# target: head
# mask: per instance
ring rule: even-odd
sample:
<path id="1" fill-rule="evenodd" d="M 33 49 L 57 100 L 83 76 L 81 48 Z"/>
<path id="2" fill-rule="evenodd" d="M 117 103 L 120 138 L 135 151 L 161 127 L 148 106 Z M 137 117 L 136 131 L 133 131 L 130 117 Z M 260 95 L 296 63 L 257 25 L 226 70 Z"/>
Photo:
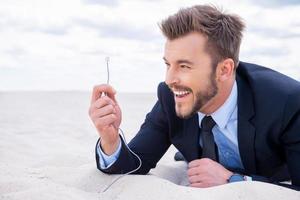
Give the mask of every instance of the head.
<path id="1" fill-rule="evenodd" d="M 177 13 L 162 21 L 160 27 L 163 33 L 167 38 L 165 46 L 164 60 L 167 66 L 166 79 L 166 83 L 173 92 L 176 104 L 176 112 L 179 117 L 186 118 L 199 111 L 208 114 L 214 111 L 223 104 L 230 93 L 235 77 L 235 71 L 238 64 L 239 51 L 244 25 L 238 16 L 226 14 L 211 6 L 203 5 L 182 9 Z"/>

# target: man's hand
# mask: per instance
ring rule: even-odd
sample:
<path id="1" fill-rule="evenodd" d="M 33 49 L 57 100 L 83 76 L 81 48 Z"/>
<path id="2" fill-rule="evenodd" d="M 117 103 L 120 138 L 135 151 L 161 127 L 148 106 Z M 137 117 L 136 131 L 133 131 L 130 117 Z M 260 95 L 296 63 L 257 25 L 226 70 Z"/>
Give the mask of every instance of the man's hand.
<path id="1" fill-rule="evenodd" d="M 101 138 L 101 147 L 105 154 L 110 155 L 114 153 L 118 146 L 120 139 L 118 131 L 121 121 L 121 110 L 115 98 L 116 91 L 109 85 L 104 84 L 100 85 L 94 87 L 91 100 L 91 104 L 89 110 L 89 115 L 95 126 Z"/>
<path id="2" fill-rule="evenodd" d="M 190 186 L 195 187 L 200 187 L 202 188 L 214 186 L 225 184 L 229 178 L 233 173 L 230 171 L 224 168 L 223 166 L 216 162 L 212 160 L 207 158 L 202 158 L 204 159 L 199 159 L 191 161 L 188 166 L 188 171 L 187 171 L 190 184 Z"/>

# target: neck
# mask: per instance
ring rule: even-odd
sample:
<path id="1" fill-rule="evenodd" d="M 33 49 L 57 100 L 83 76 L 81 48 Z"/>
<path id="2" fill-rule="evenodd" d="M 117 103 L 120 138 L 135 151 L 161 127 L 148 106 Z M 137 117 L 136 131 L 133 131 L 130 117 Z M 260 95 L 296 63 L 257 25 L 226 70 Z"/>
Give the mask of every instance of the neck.
<path id="1" fill-rule="evenodd" d="M 220 84 L 219 87 L 218 94 L 214 97 L 201 108 L 200 111 L 202 113 L 209 115 L 213 113 L 221 107 L 225 102 L 228 98 L 232 90 L 234 83 L 235 79 L 231 79 L 233 80 L 228 80 L 227 82 L 223 82 L 221 86 Z"/>

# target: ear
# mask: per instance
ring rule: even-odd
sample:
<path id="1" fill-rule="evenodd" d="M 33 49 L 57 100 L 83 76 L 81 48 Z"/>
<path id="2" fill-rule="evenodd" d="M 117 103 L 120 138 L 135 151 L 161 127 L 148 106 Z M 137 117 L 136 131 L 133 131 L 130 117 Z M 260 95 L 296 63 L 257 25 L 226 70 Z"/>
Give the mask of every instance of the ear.
<path id="1" fill-rule="evenodd" d="M 233 59 L 229 58 L 226 59 L 220 62 L 219 63 L 216 70 L 217 75 L 217 79 L 221 82 L 223 82 L 227 80 L 232 78 L 234 75 L 234 63 Z"/>

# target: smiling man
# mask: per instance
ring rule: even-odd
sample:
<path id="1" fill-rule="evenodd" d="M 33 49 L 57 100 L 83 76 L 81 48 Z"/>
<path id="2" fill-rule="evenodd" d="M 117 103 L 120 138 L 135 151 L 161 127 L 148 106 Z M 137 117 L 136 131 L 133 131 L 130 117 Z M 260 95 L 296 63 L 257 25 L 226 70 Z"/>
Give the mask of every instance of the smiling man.
<path id="1" fill-rule="evenodd" d="M 187 171 L 191 187 L 209 187 L 237 181 L 246 181 L 256 180 L 279 184 L 279 182 L 291 180 L 292 185 L 286 185 L 299 190 L 300 181 L 300 83 L 286 76 L 265 67 L 239 61 L 239 51 L 244 25 L 238 16 L 223 13 L 212 6 L 201 5 L 183 9 L 162 22 L 160 27 L 166 38 L 165 49 L 163 58 L 167 66 L 165 82 L 158 85 L 158 100 L 151 111 L 147 116 L 138 133 L 127 146 L 119 135 L 118 131 L 121 121 L 121 111 L 115 98 L 115 91 L 110 85 L 95 86 L 93 93 L 89 114 L 96 127 L 100 137 L 96 147 L 96 160 L 98 169 L 106 173 L 125 173 L 133 171 L 140 174 L 147 174 L 156 164 L 172 144 L 179 150 L 189 167 Z"/>
<path id="2" fill-rule="evenodd" d="M 219 99 L 224 103 L 225 99 L 221 100 L 218 96 L 219 96 L 216 78 L 216 69 L 209 54 L 205 51 L 205 45 L 208 39 L 201 34 L 194 31 L 177 39 L 167 40 L 165 47 L 165 55 L 164 59 L 167 67 L 166 81 L 165 81 L 174 94 L 175 104 L 175 109 L 178 117 L 187 118 L 199 111 L 208 114 L 221 105 L 215 101 Z M 234 80 L 232 76 L 231 83 L 231 87 Z M 232 88 L 228 88 L 228 93 Z"/>

